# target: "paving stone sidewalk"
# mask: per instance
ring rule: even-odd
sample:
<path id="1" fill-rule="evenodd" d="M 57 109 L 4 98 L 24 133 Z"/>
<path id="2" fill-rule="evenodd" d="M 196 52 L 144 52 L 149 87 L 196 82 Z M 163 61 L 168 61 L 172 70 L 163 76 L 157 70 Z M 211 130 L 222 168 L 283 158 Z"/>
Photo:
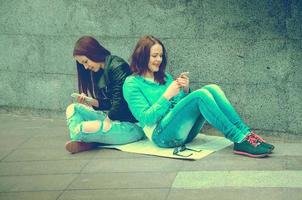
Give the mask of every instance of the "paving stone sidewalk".
<path id="1" fill-rule="evenodd" d="M 132 200 L 136 199 L 149 200 L 205 200 L 209 199 L 218 200 L 235 200 L 239 199 L 250 200 L 261 199 L 272 200 L 302 200 L 302 137 L 298 135 L 292 135 L 284 133 L 272 133 L 263 136 L 277 147 L 274 152 L 269 158 L 255 159 L 232 154 L 232 145 L 203 159 L 195 161 L 180 160 L 128 153 L 112 150 L 99 149 L 72 155 L 65 151 L 64 146 L 65 142 L 68 138 L 68 131 L 66 127 L 64 118 L 57 117 L 47 118 L 21 114 L 7 113 L 0 113 L 0 199 L 6 200 L 15 199 L 61 200 L 76 199 Z M 217 131 L 213 129 L 207 129 L 206 134 L 217 135 Z"/>

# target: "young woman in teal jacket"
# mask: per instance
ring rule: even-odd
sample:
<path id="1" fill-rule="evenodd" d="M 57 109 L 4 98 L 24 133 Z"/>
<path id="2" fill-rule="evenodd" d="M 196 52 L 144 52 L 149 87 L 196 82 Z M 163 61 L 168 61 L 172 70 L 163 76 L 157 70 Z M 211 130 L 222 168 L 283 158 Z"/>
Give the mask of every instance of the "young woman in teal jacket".
<path id="1" fill-rule="evenodd" d="M 67 123 L 69 128 L 71 140 L 67 142 L 65 146 L 66 150 L 72 153 L 76 153 L 82 151 L 92 149 L 100 143 L 109 144 L 124 144 L 136 141 L 142 139 L 144 136 L 143 130 L 135 124 L 136 120 L 131 113 L 123 96 L 122 87 L 125 79 L 132 73 L 127 62 L 118 56 L 114 56 L 95 39 L 89 36 L 82 36 L 76 43 L 74 48 L 73 55 L 76 61 L 78 80 L 78 86 L 80 95 L 77 99 L 78 102 L 68 106 L 66 111 Z M 91 101 L 86 101 L 88 95 L 92 97 Z"/>
<path id="2" fill-rule="evenodd" d="M 195 138 L 206 121 L 223 133 L 225 137 L 234 142 L 234 153 L 245 155 L 252 157 L 265 157 L 273 150 L 274 146 L 266 142 L 259 136 L 252 131 L 241 119 L 219 86 L 214 84 L 204 86 L 202 88 L 190 93 L 188 76 L 184 74 L 175 79 L 165 71 L 167 62 L 167 55 L 166 50 L 162 42 L 158 39 L 152 36 L 144 36 L 138 42 L 131 57 L 131 62 L 130 67 L 134 74 L 126 78 L 123 87 L 124 96 L 132 113 L 139 122 L 140 126 L 144 129 L 145 135 L 158 146 L 163 148 L 180 147 L 190 142 Z"/>

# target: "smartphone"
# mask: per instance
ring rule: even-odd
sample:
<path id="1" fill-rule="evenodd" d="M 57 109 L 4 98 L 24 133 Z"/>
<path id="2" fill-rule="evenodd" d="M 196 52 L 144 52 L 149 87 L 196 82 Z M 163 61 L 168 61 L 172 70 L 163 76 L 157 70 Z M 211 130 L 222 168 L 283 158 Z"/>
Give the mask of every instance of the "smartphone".
<path id="1" fill-rule="evenodd" d="M 189 72 L 188 71 L 180 73 L 179 77 L 182 77 L 184 75 L 188 76 L 189 74 Z"/>
<path id="2" fill-rule="evenodd" d="M 75 102 L 76 100 L 77 102 L 77 98 L 81 96 L 80 94 L 76 93 L 72 93 L 71 96 Z M 92 102 L 93 98 L 89 97 L 86 97 L 84 98 L 85 100 L 84 99 L 85 103 L 90 104 Z"/>

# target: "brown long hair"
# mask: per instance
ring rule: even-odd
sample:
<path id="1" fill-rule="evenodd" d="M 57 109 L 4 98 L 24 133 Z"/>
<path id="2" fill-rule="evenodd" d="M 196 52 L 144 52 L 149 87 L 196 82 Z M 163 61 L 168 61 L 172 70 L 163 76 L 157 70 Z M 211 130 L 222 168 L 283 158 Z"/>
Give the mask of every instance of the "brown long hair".
<path id="1" fill-rule="evenodd" d="M 107 56 L 112 54 L 110 52 L 102 46 L 96 39 L 90 36 L 83 36 L 76 42 L 73 53 L 73 56 L 85 56 L 89 59 L 95 62 L 104 62 Z M 98 90 L 97 89 L 97 83 L 99 80 L 103 72 L 103 70 L 99 70 L 98 72 L 94 72 L 89 70 L 86 70 L 83 65 L 76 61 L 78 80 L 78 85 L 79 93 L 84 93 L 88 96 L 88 91 L 92 97 L 96 98 Z"/>
<path id="2" fill-rule="evenodd" d="M 167 55 L 166 50 L 163 44 L 159 39 L 154 37 L 155 36 L 147 35 L 139 39 L 139 40 L 130 59 L 130 67 L 131 69 L 135 74 L 142 75 L 148 71 L 149 70 L 148 65 L 150 58 L 150 50 L 153 45 L 158 44 L 162 46 L 163 52 L 162 58 L 162 62 L 159 67 L 159 71 L 158 71 L 154 73 L 154 80 L 161 84 L 165 84 L 166 80 L 165 79 L 165 71 L 167 63 Z"/>

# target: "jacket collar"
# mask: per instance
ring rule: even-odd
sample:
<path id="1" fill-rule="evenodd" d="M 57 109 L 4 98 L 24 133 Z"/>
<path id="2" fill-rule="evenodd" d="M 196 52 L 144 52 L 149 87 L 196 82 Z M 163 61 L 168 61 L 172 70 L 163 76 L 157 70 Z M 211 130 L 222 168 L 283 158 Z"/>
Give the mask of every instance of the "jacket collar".
<path id="1" fill-rule="evenodd" d="M 109 84 L 108 75 L 110 65 L 112 60 L 112 56 L 110 55 L 106 57 L 105 60 L 104 71 L 98 82 L 98 87 L 100 88 L 104 88 Z"/>

